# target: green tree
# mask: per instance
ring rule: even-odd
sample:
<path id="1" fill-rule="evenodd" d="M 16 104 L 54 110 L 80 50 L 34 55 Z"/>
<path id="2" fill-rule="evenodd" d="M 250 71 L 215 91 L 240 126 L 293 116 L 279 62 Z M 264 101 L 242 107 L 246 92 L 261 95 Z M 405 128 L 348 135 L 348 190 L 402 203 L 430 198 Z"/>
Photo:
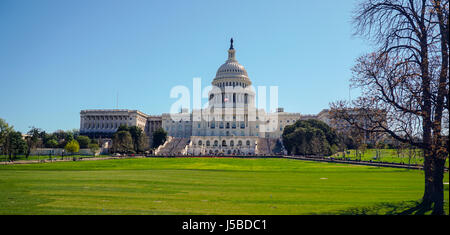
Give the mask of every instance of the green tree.
<path id="1" fill-rule="evenodd" d="M 133 140 L 134 151 L 137 152 L 143 152 L 148 149 L 148 140 L 140 127 L 134 126 L 133 126 L 128 129 L 128 130 Z"/>
<path id="2" fill-rule="evenodd" d="M 67 144 L 73 140 L 74 140 L 74 133 L 70 131 L 57 130 L 51 135 L 58 141 L 59 145 L 60 148 L 64 148 Z"/>
<path id="3" fill-rule="evenodd" d="M 50 148 L 54 148 L 58 147 L 58 142 L 57 140 L 52 138 L 53 139 L 49 139 L 46 145 L 46 146 Z"/>
<path id="4" fill-rule="evenodd" d="M 167 132 L 162 128 L 158 128 L 158 129 L 154 131 L 153 136 L 153 142 L 152 146 L 153 148 L 157 148 L 164 143 L 167 139 Z"/>
<path id="5" fill-rule="evenodd" d="M 7 155 L 9 150 L 8 149 L 9 146 L 8 141 L 9 132 L 10 133 L 13 131 L 13 127 L 8 125 L 8 123 L 7 122 L 0 118 L 0 153 L 6 155 Z"/>
<path id="6" fill-rule="evenodd" d="M 330 128 L 327 124 L 317 120 L 300 120 L 293 124 L 294 125 L 286 126 L 282 136 L 284 145 L 290 154 L 307 155 L 331 155 L 337 151 L 337 147 L 340 143 L 339 138 L 335 131 Z"/>
<path id="7" fill-rule="evenodd" d="M 134 153 L 133 142 L 131 135 L 129 132 L 129 131 L 122 130 L 117 132 L 113 135 L 113 146 L 112 148 L 114 152 L 123 153 Z"/>
<path id="8" fill-rule="evenodd" d="M 89 137 L 88 136 L 84 136 L 78 135 L 80 136 L 77 136 L 76 140 L 77 140 L 80 146 L 80 148 L 87 148 L 90 146 L 88 146 L 91 141 Z"/>
<path id="9" fill-rule="evenodd" d="M 96 143 L 90 143 L 89 145 L 88 143 L 88 148 L 90 149 L 93 154 L 94 157 L 95 155 L 95 154 L 100 148 L 98 144 Z"/>
<path id="10" fill-rule="evenodd" d="M 13 131 L 9 133 L 8 138 L 8 147 L 9 153 L 8 153 L 10 161 L 11 160 L 16 159 L 16 156 L 19 154 L 25 154 L 27 150 L 27 145 L 25 141 L 22 137 L 22 133 Z"/>
<path id="11" fill-rule="evenodd" d="M 26 158 L 28 159 L 29 156 L 32 150 L 37 148 L 40 146 L 42 146 L 42 140 L 41 138 L 42 134 L 42 130 L 38 128 L 34 127 L 32 127 L 27 133 L 28 135 L 25 140 L 26 140 L 27 145 Z"/>
<path id="12" fill-rule="evenodd" d="M 72 140 L 66 144 L 64 148 L 66 151 L 72 154 L 78 152 L 79 152 L 80 147 L 79 143 L 75 140 Z"/>
<path id="13" fill-rule="evenodd" d="M 117 131 L 115 132 L 125 131 L 129 131 L 129 127 L 126 125 L 122 125 L 124 124 L 120 125 Z"/>

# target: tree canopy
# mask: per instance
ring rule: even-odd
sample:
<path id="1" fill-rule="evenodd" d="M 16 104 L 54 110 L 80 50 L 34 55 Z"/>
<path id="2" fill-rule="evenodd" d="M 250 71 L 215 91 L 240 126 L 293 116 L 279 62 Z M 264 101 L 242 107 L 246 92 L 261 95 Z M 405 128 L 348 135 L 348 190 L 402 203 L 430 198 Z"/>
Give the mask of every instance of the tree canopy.
<path id="1" fill-rule="evenodd" d="M 66 144 L 65 148 L 64 149 L 70 153 L 72 154 L 78 152 L 79 152 L 80 147 L 79 143 L 75 140 L 74 139 L 72 140 Z"/>
<path id="2" fill-rule="evenodd" d="M 114 152 L 123 153 L 135 153 L 134 150 L 133 141 L 130 132 L 125 130 L 120 130 L 122 131 L 117 131 L 113 136 L 113 143 L 112 148 Z"/>
<path id="3" fill-rule="evenodd" d="M 312 119 L 310 120 L 298 120 L 295 124 L 285 127 L 282 137 L 283 138 L 283 142 L 289 154 L 300 155 L 330 155 L 336 152 L 339 141 L 338 136 L 334 130 L 330 128 L 327 124 L 321 121 Z"/>
<path id="4" fill-rule="evenodd" d="M 166 141 L 167 137 L 167 132 L 162 128 L 158 128 L 158 129 L 154 131 L 153 136 L 153 140 L 152 147 L 155 148 L 159 147 L 161 145 Z"/>
<path id="5" fill-rule="evenodd" d="M 91 143 L 91 141 L 89 137 L 87 136 L 83 136 L 79 135 L 81 136 L 77 136 L 76 140 L 77 140 L 80 146 L 80 148 L 88 148 L 89 143 Z"/>
<path id="6" fill-rule="evenodd" d="M 149 140 L 141 128 L 137 126 L 131 126 L 129 127 L 125 125 L 120 125 L 116 132 L 113 136 L 113 149 L 115 152 L 132 153 L 141 153 L 146 151 L 149 147 Z M 128 138 L 128 133 L 131 140 L 131 142 Z"/>

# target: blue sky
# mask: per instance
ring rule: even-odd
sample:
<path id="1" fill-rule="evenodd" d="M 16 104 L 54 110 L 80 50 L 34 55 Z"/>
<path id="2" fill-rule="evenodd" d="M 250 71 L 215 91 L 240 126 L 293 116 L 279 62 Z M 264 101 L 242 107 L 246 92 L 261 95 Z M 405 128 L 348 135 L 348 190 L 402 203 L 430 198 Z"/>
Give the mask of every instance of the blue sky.
<path id="1" fill-rule="evenodd" d="M 50 132 L 60 129 L 67 130 L 79 127 L 79 111 L 83 109 L 107 109 L 116 108 L 116 97 L 119 92 L 119 108 L 140 110 L 148 114 L 160 114 L 170 111 L 170 106 L 177 100 L 169 98 L 172 86 L 183 85 L 192 89 L 192 78 L 200 77 L 204 86 L 210 85 L 218 67 L 226 61 L 230 37 L 234 37 L 237 60 L 245 66 L 254 86 L 279 86 L 279 103 L 286 111 L 313 114 L 329 107 L 330 102 L 340 99 L 348 99 L 350 70 L 358 56 L 370 51 L 369 43 L 352 35 L 351 14 L 358 2 L 351 0 L 338 1 L 334 0 L 311 1 L 289 0 L 275 1 L 216 1 L 172 0 L 164 1 L 112 0 L 78 1 L 44 0 L 1 0 L 0 8 L 0 116 L 19 131 L 26 132 L 30 126 L 36 126 Z"/>

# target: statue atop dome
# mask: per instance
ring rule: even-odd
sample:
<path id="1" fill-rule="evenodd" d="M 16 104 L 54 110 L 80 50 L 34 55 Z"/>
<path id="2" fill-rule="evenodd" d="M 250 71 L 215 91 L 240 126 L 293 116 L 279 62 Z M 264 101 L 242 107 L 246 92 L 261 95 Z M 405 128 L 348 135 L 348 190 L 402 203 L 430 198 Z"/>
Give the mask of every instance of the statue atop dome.
<path id="1" fill-rule="evenodd" d="M 233 38 L 231 38 L 230 43 L 231 41 L 230 50 L 234 50 L 233 43 Z"/>

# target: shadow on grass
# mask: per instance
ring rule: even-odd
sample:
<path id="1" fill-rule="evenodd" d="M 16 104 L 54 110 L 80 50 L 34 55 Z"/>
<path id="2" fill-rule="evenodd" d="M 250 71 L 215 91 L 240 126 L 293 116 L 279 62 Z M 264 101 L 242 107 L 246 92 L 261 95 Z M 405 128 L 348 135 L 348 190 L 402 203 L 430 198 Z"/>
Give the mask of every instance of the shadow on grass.
<path id="1" fill-rule="evenodd" d="M 339 211 L 335 213 L 331 213 L 329 214 L 348 215 L 429 215 L 432 211 L 432 207 L 422 205 L 420 201 L 403 201 L 405 202 L 391 203 L 378 203 L 372 206 L 364 207 L 359 207 L 351 208 Z M 444 207 L 448 209 L 448 203 L 446 200 Z M 449 214 L 447 209 L 446 214 Z"/>

